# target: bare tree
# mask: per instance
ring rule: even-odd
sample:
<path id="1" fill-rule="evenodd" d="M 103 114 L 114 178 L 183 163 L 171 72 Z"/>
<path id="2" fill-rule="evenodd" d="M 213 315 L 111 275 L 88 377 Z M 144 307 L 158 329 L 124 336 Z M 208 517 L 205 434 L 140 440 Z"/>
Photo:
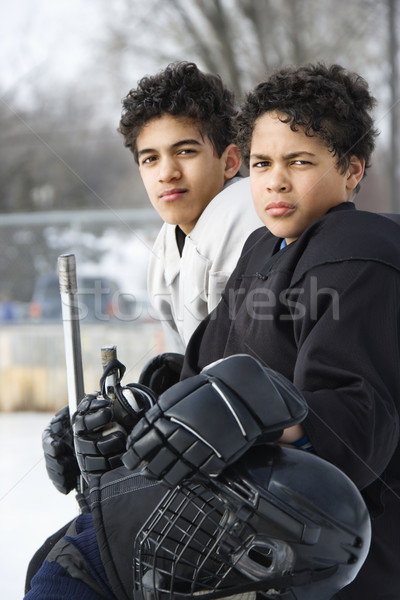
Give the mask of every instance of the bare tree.
<path id="1" fill-rule="evenodd" d="M 132 207 L 149 203 L 134 164 L 132 155 L 124 148 L 122 137 L 116 132 L 117 122 L 111 126 L 101 121 L 88 101 L 81 100 L 84 96 L 68 89 L 59 96 L 37 97 L 30 107 L 18 108 L 12 98 L 0 100 L 0 212 L 14 212 L 59 209 Z"/>
<path id="2" fill-rule="evenodd" d="M 239 96 L 273 69 L 285 63 L 299 63 L 318 60 L 336 61 L 370 74 L 382 66 L 386 35 L 386 0 L 375 2 L 368 0 L 338 0 L 334 3 L 329 0 L 222 0 L 170 0 L 166 2 L 151 0 L 145 3 L 140 0 L 120 0 L 117 12 L 111 12 L 111 4 L 104 1 L 104 10 L 109 12 L 110 27 L 107 32 L 106 55 L 119 65 L 119 76 L 130 78 L 134 70 L 142 75 L 144 70 L 175 60 L 195 60 L 205 69 L 219 73 Z"/>

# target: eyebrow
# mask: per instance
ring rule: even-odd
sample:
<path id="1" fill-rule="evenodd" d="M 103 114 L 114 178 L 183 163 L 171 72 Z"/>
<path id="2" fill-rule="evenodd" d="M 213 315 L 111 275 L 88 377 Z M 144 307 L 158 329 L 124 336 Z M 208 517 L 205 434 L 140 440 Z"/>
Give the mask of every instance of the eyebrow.
<path id="1" fill-rule="evenodd" d="M 189 138 L 187 139 L 179 140 L 170 146 L 170 149 L 174 150 L 182 146 L 193 145 L 201 146 L 203 144 L 197 140 L 193 138 Z M 143 149 L 138 152 L 138 156 L 141 156 L 145 154 L 153 153 L 157 153 L 158 151 L 157 149 L 149 148 L 145 149 Z"/>
<path id="2" fill-rule="evenodd" d="M 317 155 L 316 154 L 306 151 L 301 150 L 295 152 L 289 153 L 285 155 L 282 156 L 283 160 L 289 160 L 303 156 L 315 157 Z M 264 154 L 251 154 L 250 157 L 251 159 L 264 160 L 269 159 L 268 155 Z"/>

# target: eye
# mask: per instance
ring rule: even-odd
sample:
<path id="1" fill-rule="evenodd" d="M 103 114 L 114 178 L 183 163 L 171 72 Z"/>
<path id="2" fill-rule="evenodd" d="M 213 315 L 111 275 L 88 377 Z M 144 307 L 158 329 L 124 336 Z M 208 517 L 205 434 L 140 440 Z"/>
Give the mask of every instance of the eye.
<path id="1" fill-rule="evenodd" d="M 293 164 L 298 165 L 311 165 L 312 163 L 310 161 L 302 160 L 299 159 L 299 160 L 294 161 Z"/>
<path id="2" fill-rule="evenodd" d="M 185 156 L 186 155 L 193 154 L 197 153 L 195 152 L 197 151 L 191 148 L 183 148 L 185 149 L 181 149 L 178 154 L 181 155 Z"/>
<path id="3" fill-rule="evenodd" d="M 155 161 L 157 157 L 155 156 L 148 156 L 144 158 L 143 159 L 141 162 L 142 165 L 149 164 L 150 164 Z"/>
<path id="4" fill-rule="evenodd" d="M 270 161 L 266 161 L 266 160 L 264 161 L 259 161 L 252 164 L 252 168 L 262 168 L 269 167 L 270 165 Z"/>

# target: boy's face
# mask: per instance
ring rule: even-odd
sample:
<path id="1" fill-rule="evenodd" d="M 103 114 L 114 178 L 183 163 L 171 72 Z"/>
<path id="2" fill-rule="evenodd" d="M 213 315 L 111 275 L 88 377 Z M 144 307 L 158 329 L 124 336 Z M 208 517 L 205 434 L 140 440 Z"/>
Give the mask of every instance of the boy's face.
<path id="1" fill-rule="evenodd" d="M 290 129 L 290 125 L 279 120 L 277 112 L 264 113 L 255 123 L 250 147 L 250 172 L 251 188 L 256 210 L 265 225 L 275 236 L 285 238 L 288 244 L 297 239 L 306 228 L 332 208 L 343 202 L 350 200 L 352 191 L 363 176 L 364 162 L 352 156 L 348 170 L 344 173 L 339 172 L 336 165 L 336 159 L 324 144 L 318 137 L 308 137 L 300 127 L 296 133 Z"/>
<path id="2" fill-rule="evenodd" d="M 151 203 L 165 222 L 177 225 L 187 234 L 192 230 L 203 211 L 213 198 L 222 190 L 225 180 L 234 176 L 239 168 L 240 162 L 236 151 L 238 163 L 235 167 L 231 155 L 236 147 L 229 145 L 219 159 L 209 139 L 202 136 L 195 122 L 183 117 L 177 117 L 166 114 L 160 117 L 150 120 L 142 129 L 137 138 L 136 144 L 138 153 L 139 170 Z"/>

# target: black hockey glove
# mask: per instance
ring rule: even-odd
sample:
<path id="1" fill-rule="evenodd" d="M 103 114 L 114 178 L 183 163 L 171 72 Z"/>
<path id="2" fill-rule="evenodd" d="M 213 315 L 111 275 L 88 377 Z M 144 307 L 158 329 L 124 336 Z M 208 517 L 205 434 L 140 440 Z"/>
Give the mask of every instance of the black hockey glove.
<path id="1" fill-rule="evenodd" d="M 76 412 L 73 416 L 74 439 L 76 455 L 80 470 L 87 484 L 92 476 L 96 476 L 121 465 L 121 456 L 126 449 L 126 443 L 127 435 L 133 426 L 139 421 L 146 410 L 156 402 L 156 398 L 152 391 L 138 384 L 130 384 L 124 387 L 118 387 L 118 397 L 113 400 L 99 393 L 87 395 L 79 404 Z"/>
<path id="2" fill-rule="evenodd" d="M 139 379 L 139 383 L 144 385 L 150 388 L 158 395 L 164 392 L 179 381 L 184 359 L 182 354 L 169 352 L 157 355 L 148 361 L 141 373 Z"/>
<path id="3" fill-rule="evenodd" d="M 57 412 L 43 432 L 42 437 L 42 444 L 47 472 L 50 479 L 59 492 L 67 495 L 72 489 L 76 488 L 80 473 L 78 463 L 76 459 L 74 448 L 72 427 L 70 421 L 69 407 L 65 406 Z"/>
<path id="4" fill-rule="evenodd" d="M 304 399 L 291 382 L 279 373 L 263 367 L 257 360 L 247 355 L 235 355 L 209 365 L 198 375 L 178 383 L 159 397 L 157 404 L 150 409 L 132 431 L 127 440 L 127 450 L 122 459 L 127 469 L 134 469 L 140 465 L 146 466 L 148 473 L 158 479 L 163 479 L 167 485 L 174 486 L 195 475 L 216 476 L 225 468 L 237 460 L 255 443 L 278 441 L 284 429 L 302 421 L 307 413 L 307 407 Z"/>

